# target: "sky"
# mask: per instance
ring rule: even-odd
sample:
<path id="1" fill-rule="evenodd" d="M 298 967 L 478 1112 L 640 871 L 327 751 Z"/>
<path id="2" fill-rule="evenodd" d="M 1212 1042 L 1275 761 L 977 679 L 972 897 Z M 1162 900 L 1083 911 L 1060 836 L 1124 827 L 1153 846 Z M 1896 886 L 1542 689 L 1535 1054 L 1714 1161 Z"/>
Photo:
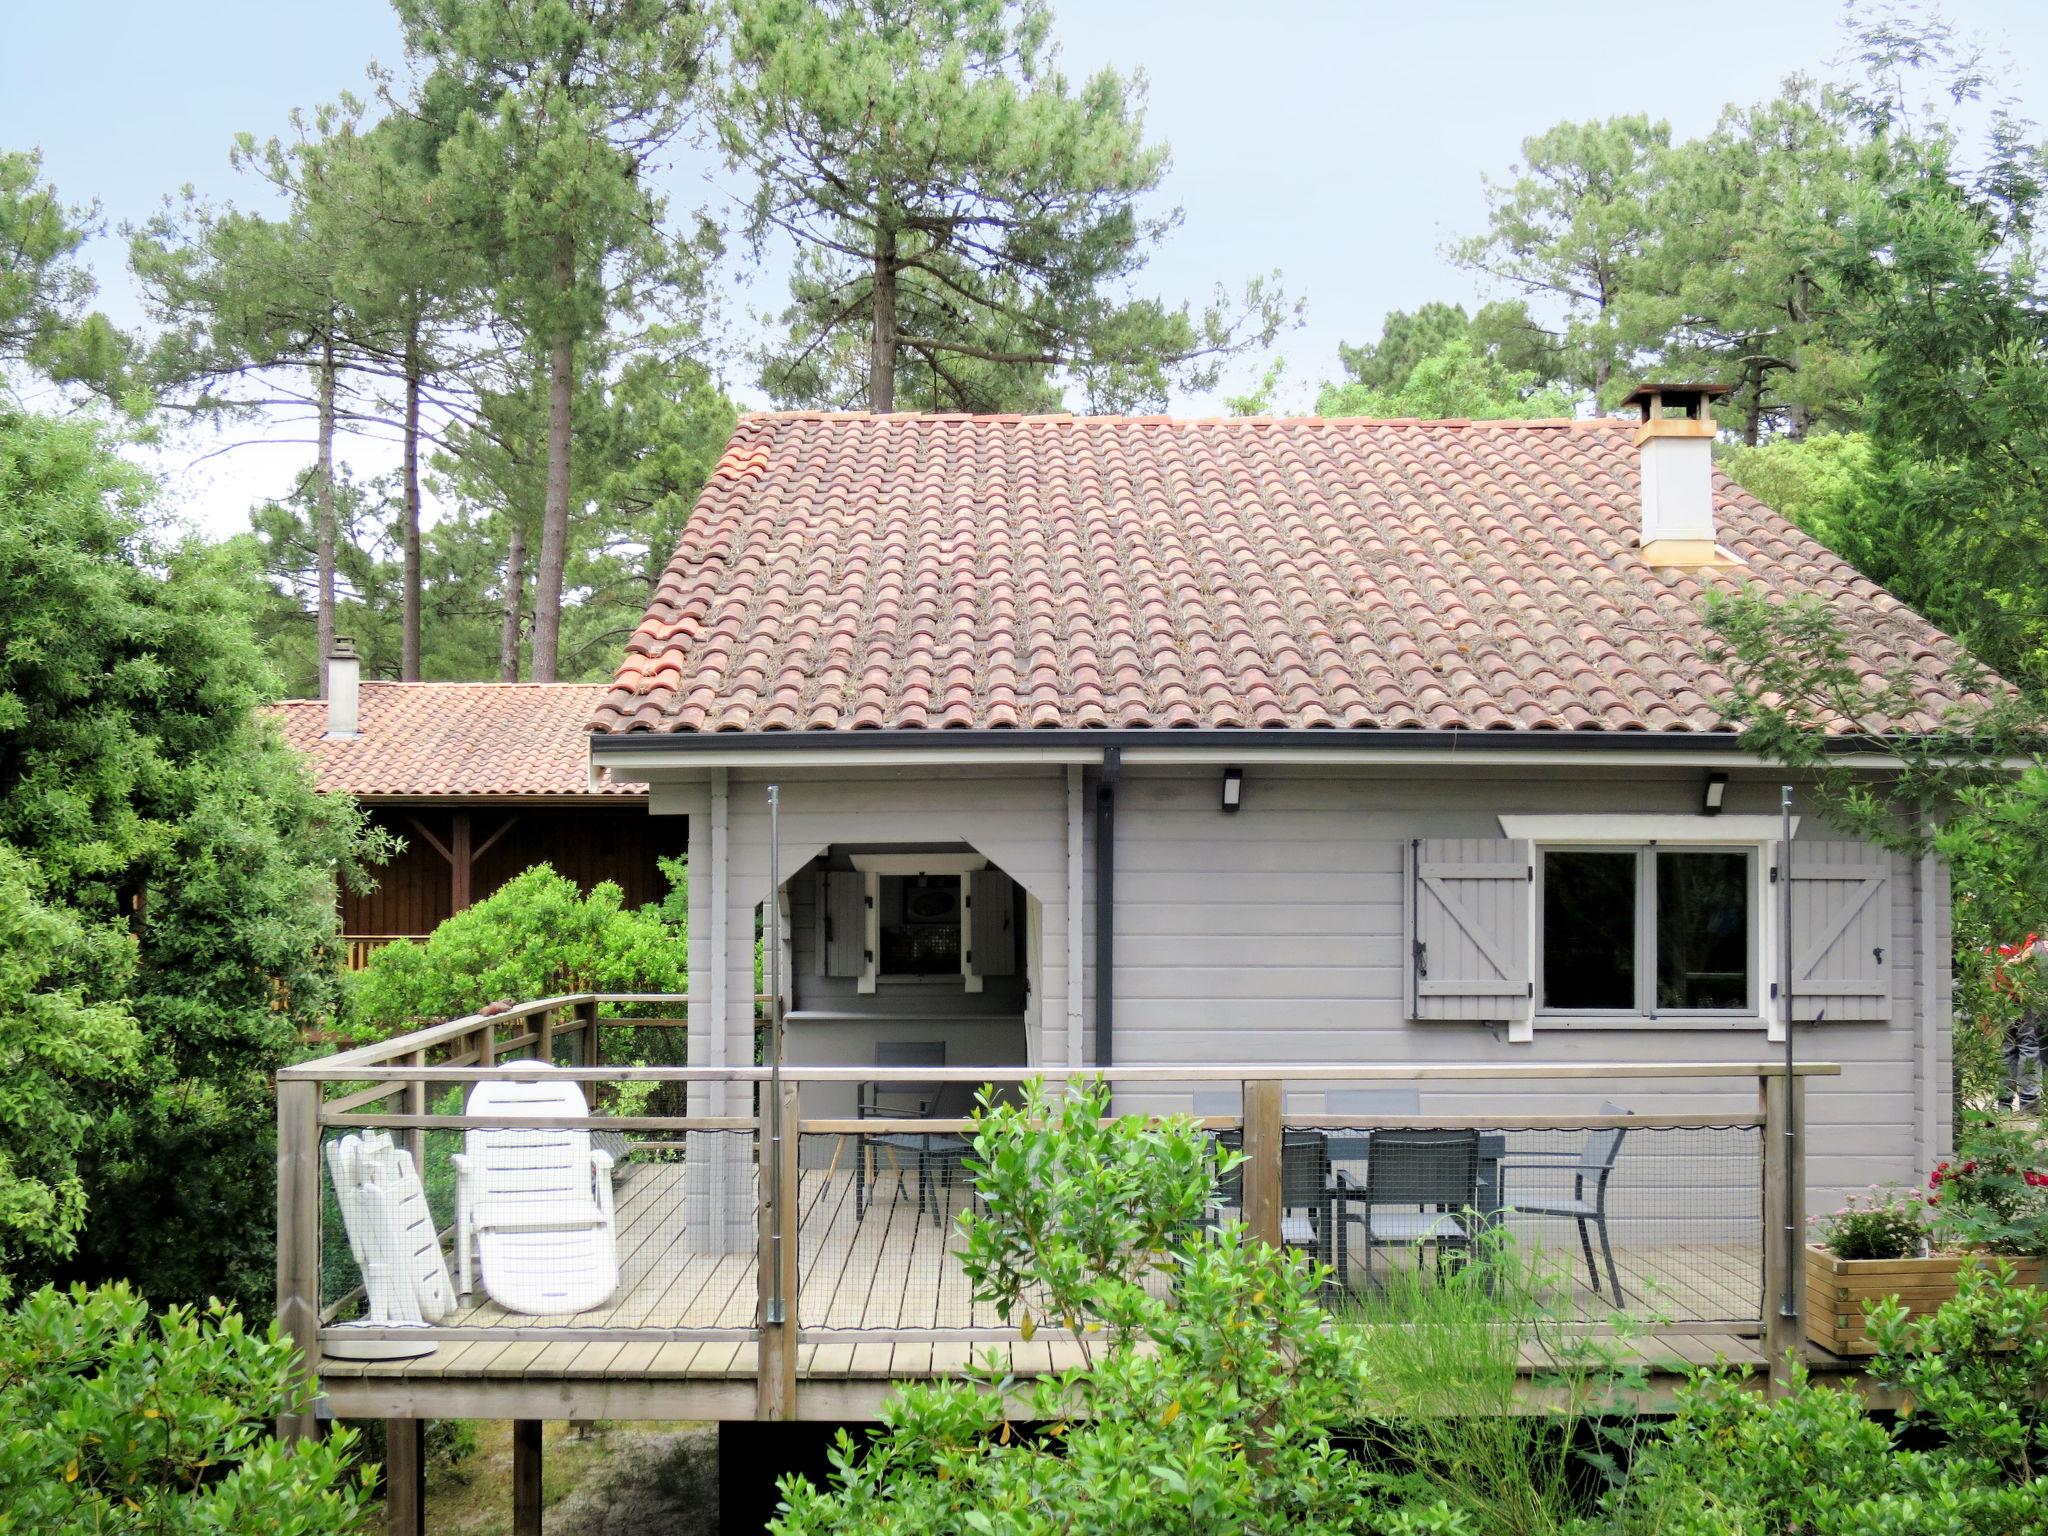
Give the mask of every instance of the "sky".
<path id="1" fill-rule="evenodd" d="M 1338 373 L 1337 344 L 1375 338 L 1385 313 L 1438 298 L 1473 303 L 1501 295 L 1445 258 L 1445 242 L 1484 228 L 1486 176 L 1507 176 L 1522 139 L 1559 121 L 1641 111 L 1668 120 L 1678 138 L 1708 131 L 1725 105 L 1763 100 L 1791 73 L 1828 74 L 1843 42 L 1835 0 L 1723 0 L 1709 6 L 1528 4 L 1528 0 L 1407 0 L 1401 4 L 1218 0 L 1057 0 L 1055 32 L 1071 77 L 1105 66 L 1142 70 L 1150 83 L 1147 131 L 1172 146 L 1173 166 L 1159 199 L 1185 216 L 1142 279 L 1148 292 L 1199 305 L 1215 288 L 1278 268 L 1286 291 L 1305 300 L 1304 323 L 1277 344 L 1288 366 L 1278 403 L 1305 409 L 1317 383 Z M 235 133 L 286 134 L 291 111 L 368 90 L 369 64 L 403 64 L 396 17 L 380 0 L 0 1 L 0 147 L 41 149 L 46 174 L 69 201 L 97 200 L 111 229 L 147 218 L 167 195 L 188 184 L 210 199 L 264 208 L 264 192 L 228 164 Z M 171 445 L 156 457 L 174 504 L 193 525 L 220 536 L 244 527 L 251 504 L 287 492 L 311 456 L 302 429 L 281 426 L 253 445 L 207 435 Z M 2048 4 L 2040 0 L 1952 0 L 1944 14 L 2006 56 L 2008 88 L 2035 117 L 2048 116 Z M 726 270 L 725 384 L 745 404 L 764 404 L 743 359 L 750 314 L 779 304 L 780 269 L 751 270 L 736 245 Z M 666 181 L 675 204 L 729 215 L 744 189 L 706 153 L 681 147 Z M 92 248 L 104 308 L 118 324 L 142 321 L 112 234 Z M 358 476 L 388 467 L 384 446 L 358 442 L 343 454 Z M 1247 386 L 1264 367 L 1247 359 L 1225 385 Z M 1177 399 L 1181 411 L 1215 410 L 1213 399 Z"/>

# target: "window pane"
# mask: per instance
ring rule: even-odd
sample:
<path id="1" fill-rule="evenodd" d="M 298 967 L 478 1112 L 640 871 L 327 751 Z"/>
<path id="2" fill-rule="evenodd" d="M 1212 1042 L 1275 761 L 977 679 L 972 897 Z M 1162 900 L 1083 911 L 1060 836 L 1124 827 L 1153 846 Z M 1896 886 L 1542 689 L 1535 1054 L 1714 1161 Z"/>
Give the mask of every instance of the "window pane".
<path id="1" fill-rule="evenodd" d="M 1745 1009 L 1750 1006 L 1749 949 L 1750 854 L 1742 851 L 1660 851 L 1657 856 L 1657 1006 L 1661 1009 Z"/>
<path id="2" fill-rule="evenodd" d="M 1544 854 L 1542 1007 L 1553 1009 L 1637 1009 L 1635 956 L 1638 853 L 1630 851 L 1548 851 Z"/>
<path id="3" fill-rule="evenodd" d="M 889 976 L 959 975 L 961 933 L 958 876 L 884 876 L 881 882 L 881 907 L 879 922 L 881 946 L 879 972 Z"/>

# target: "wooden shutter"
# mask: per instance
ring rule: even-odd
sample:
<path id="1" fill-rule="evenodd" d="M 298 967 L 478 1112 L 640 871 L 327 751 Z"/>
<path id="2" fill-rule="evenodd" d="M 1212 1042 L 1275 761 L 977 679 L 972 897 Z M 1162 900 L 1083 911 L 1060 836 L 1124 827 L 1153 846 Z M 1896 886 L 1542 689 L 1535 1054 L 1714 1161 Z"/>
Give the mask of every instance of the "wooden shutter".
<path id="1" fill-rule="evenodd" d="M 1531 1007 L 1530 927 L 1531 847 L 1525 839 L 1421 839 L 1407 847 L 1407 910 L 1410 1017 L 1420 1020 L 1527 1020 Z"/>
<path id="2" fill-rule="evenodd" d="M 1016 973 L 1016 950 L 1014 932 L 1014 899 L 1011 879 L 1000 870 L 984 869 L 973 872 L 969 878 L 966 934 L 969 964 L 975 974 L 985 977 L 1008 977 Z"/>
<path id="3" fill-rule="evenodd" d="M 1880 1020 L 1890 1018 L 1894 936 L 1891 901 L 1891 853 L 1865 842 L 1797 842 L 1793 847 L 1789 893 L 1791 902 L 1793 1019 L 1809 1022 L 1824 1014 L 1828 1021 Z"/>
<path id="4" fill-rule="evenodd" d="M 863 973 L 866 924 L 864 875 L 854 871 L 826 871 L 822 879 L 820 915 L 822 929 L 820 950 L 824 958 L 825 974 L 835 977 L 859 978 Z"/>

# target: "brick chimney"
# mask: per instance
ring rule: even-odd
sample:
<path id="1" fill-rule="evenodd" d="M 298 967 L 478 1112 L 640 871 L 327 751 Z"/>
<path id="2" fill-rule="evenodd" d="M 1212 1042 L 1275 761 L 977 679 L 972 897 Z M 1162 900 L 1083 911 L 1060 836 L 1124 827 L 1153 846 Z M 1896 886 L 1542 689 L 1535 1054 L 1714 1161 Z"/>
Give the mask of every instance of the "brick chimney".
<path id="1" fill-rule="evenodd" d="M 358 734 L 360 662 L 352 637 L 337 636 L 327 660 L 328 684 L 327 694 L 328 720 L 325 738 L 355 738 Z"/>
<path id="2" fill-rule="evenodd" d="M 1707 384 L 1643 383 L 1623 403 L 1637 405 L 1642 417 L 1633 439 L 1639 450 L 1641 485 L 1640 550 L 1645 561 L 1654 566 L 1691 570 L 1733 567 L 1742 563 L 1717 545 L 1712 492 L 1712 445 L 1715 433 L 1710 407 L 1711 398 L 1728 393 L 1726 386 Z"/>

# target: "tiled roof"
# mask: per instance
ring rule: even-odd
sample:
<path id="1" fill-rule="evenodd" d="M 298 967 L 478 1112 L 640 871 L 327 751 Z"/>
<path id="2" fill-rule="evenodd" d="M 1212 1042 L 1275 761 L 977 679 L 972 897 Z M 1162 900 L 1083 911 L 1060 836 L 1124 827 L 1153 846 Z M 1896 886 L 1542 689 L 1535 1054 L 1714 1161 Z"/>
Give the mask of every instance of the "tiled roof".
<path id="1" fill-rule="evenodd" d="M 581 796 L 589 794 L 586 726 L 606 687 L 588 684 L 397 683 L 360 683 L 357 737 L 327 740 L 327 705 L 321 700 L 287 700 L 277 705 L 287 739 L 309 757 L 320 789 L 373 797 L 496 796 Z M 642 793 L 605 785 L 601 794 Z"/>
<path id="2" fill-rule="evenodd" d="M 1639 464 L 1629 422 L 1270 421 L 788 414 L 744 417 L 710 480 L 591 727 L 598 732 L 849 731 L 863 728 L 1234 727 L 1725 732 L 1712 700 L 1727 688 L 1700 617 L 1703 593 L 1752 582 L 1775 594 L 1815 593 L 1828 600 L 1873 676 L 1910 663 L 1923 709 L 1941 709 L 1951 646 L 1931 625 L 1717 473 L 1719 538 L 1748 568 L 1690 575 L 1648 567 L 1637 552 Z"/>

